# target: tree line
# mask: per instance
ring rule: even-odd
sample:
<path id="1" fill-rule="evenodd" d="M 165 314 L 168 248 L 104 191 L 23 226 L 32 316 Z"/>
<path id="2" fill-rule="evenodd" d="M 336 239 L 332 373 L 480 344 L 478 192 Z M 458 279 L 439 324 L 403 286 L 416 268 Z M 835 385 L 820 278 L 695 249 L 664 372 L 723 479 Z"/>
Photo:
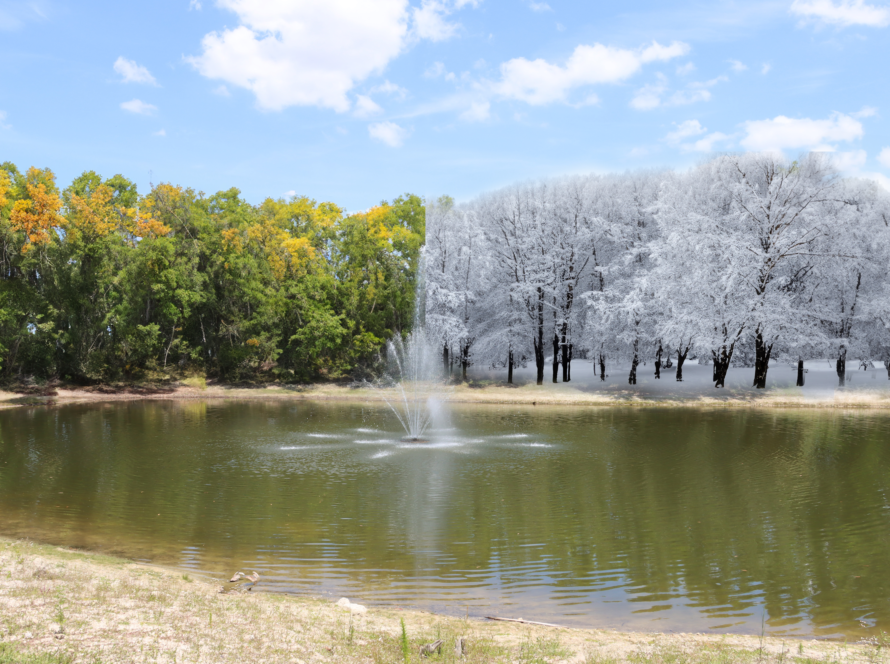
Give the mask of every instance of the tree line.
<path id="1" fill-rule="evenodd" d="M 51 170 L 32 168 L 23 173 L 9 162 L 0 165 L 0 371 L 7 380 L 32 376 L 88 383 L 199 372 L 229 380 L 268 378 L 294 381 L 347 376 L 371 362 L 386 339 L 411 329 L 419 254 L 424 240 L 425 210 L 421 198 L 408 194 L 360 213 L 348 214 L 334 203 L 319 203 L 309 198 L 267 199 L 257 206 L 245 202 L 235 188 L 209 195 L 171 184 L 159 184 L 142 196 L 133 183 L 120 175 L 105 179 L 89 170 L 61 191 Z"/>
<path id="2" fill-rule="evenodd" d="M 551 381 L 570 381 L 572 357 L 583 356 L 594 361 L 594 370 L 605 381 L 608 363 L 629 361 L 628 383 L 635 384 L 639 362 L 653 360 L 656 377 L 676 360 L 677 380 L 690 353 L 711 365 L 715 387 L 723 387 L 729 366 L 753 367 L 753 386 L 765 388 L 771 359 L 796 363 L 799 385 L 804 385 L 804 359 L 832 357 L 842 386 L 850 359 L 866 364 L 882 359 L 890 369 L 890 194 L 870 180 L 840 177 L 827 155 L 812 153 L 792 162 L 771 154 L 722 155 L 684 172 L 650 171 L 613 175 L 589 175 L 509 186 L 458 206 L 446 196 L 427 206 L 426 283 L 426 335 L 437 342 L 447 374 L 456 368 L 465 379 L 469 365 L 504 368 L 511 383 L 514 367 L 534 363 L 538 385 L 544 382 L 547 362 L 551 362 Z"/>

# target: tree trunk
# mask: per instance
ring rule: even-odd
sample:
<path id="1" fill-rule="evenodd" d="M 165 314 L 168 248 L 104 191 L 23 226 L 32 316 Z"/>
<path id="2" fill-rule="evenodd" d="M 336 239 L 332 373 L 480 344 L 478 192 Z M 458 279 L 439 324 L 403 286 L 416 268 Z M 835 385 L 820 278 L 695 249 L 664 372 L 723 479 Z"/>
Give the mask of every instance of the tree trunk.
<path id="1" fill-rule="evenodd" d="M 725 387 L 725 379 L 731 362 L 735 341 L 728 346 L 724 345 L 718 351 L 712 351 L 714 364 L 715 388 L 721 388 Z"/>
<path id="2" fill-rule="evenodd" d="M 763 338 L 762 332 L 758 330 L 755 337 L 755 372 L 753 386 L 759 389 L 765 389 L 769 362 L 773 345 L 772 343 L 767 345 Z"/>
<path id="3" fill-rule="evenodd" d="M 663 352 L 663 348 L 659 340 L 657 351 L 656 349 L 655 370 L 655 379 L 660 379 L 660 372 L 662 364 L 661 360 Z"/>
<path id="4" fill-rule="evenodd" d="M 557 384 L 558 380 L 559 358 L 559 339 L 558 335 L 554 332 L 553 343 L 553 361 L 552 382 Z"/>
<path id="5" fill-rule="evenodd" d="M 841 345 L 839 355 L 836 364 L 836 370 L 839 381 L 839 388 L 843 388 L 845 384 L 846 368 L 846 358 L 847 350 L 845 345 Z"/>
<path id="6" fill-rule="evenodd" d="M 676 379 L 677 382 L 683 382 L 683 376 L 682 372 L 683 366 L 689 351 L 688 345 L 682 353 L 680 348 L 677 349 L 678 362 L 677 366 Z"/>
<path id="7" fill-rule="evenodd" d="M 797 377 L 796 386 L 800 387 L 804 387 L 805 380 L 804 361 L 799 357 L 797 368 Z"/>
<path id="8" fill-rule="evenodd" d="M 638 351 L 638 342 L 636 339 L 634 342 L 634 349 L 632 362 L 628 381 L 629 385 L 636 385 L 637 382 L 636 377 L 637 371 L 637 367 L 639 362 Z"/>
<path id="9" fill-rule="evenodd" d="M 461 380 L 466 383 L 467 377 L 467 370 L 469 363 L 469 349 L 470 345 L 468 341 L 461 344 Z"/>
<path id="10" fill-rule="evenodd" d="M 508 354 L 508 381 L 507 379 L 508 384 L 513 384 L 513 375 L 514 359 L 513 352 L 511 349 Z"/>
<path id="11" fill-rule="evenodd" d="M 450 375 L 449 356 L 449 352 L 448 345 L 444 343 L 443 348 L 443 369 L 445 377 L 448 378 Z"/>
<path id="12" fill-rule="evenodd" d="M 606 368 L 604 355 L 601 352 L 599 355 L 599 362 L 601 382 L 605 382 L 606 377 L 605 372 Z"/>
<path id="13" fill-rule="evenodd" d="M 543 289 L 539 287 L 537 290 L 538 295 L 536 304 L 537 310 L 537 339 L 533 339 L 536 364 L 537 374 L 537 385 L 543 385 L 545 360 L 543 346 L 543 304 L 544 300 Z"/>
<path id="14" fill-rule="evenodd" d="M 569 381 L 569 346 L 567 342 L 566 325 L 563 326 L 561 348 L 562 360 L 562 379 L 564 383 Z"/>
<path id="15" fill-rule="evenodd" d="M 569 344 L 568 349 L 569 347 L 568 358 L 568 363 L 567 378 L 566 382 L 571 382 L 571 364 L 573 357 L 573 344 Z"/>

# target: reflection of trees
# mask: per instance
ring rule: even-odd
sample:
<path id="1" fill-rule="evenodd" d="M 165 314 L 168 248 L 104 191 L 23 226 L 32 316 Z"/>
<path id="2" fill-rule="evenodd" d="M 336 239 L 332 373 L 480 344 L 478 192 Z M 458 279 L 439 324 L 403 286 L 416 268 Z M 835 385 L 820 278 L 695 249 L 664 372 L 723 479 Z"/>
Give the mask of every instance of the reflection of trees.
<path id="1" fill-rule="evenodd" d="M 536 565 L 556 594 L 622 588 L 645 608 L 652 603 L 692 606 L 713 616 L 758 613 L 762 603 L 773 627 L 802 615 L 827 632 L 856 631 L 859 617 L 876 619 L 878 629 L 890 629 L 890 603 L 885 581 L 890 533 L 888 420 L 885 416 L 831 412 L 459 408 L 454 413 L 455 426 L 472 436 L 526 431 L 554 448 L 522 448 L 502 439 L 450 450 L 395 450 L 392 456 L 373 461 L 363 446 L 305 438 L 306 431 L 335 433 L 368 425 L 359 406 L 267 403 L 211 404 L 186 402 L 16 410 L 0 414 L 0 524 L 7 533 L 46 533 L 45 539 L 105 548 L 172 562 L 186 546 L 201 547 L 207 560 L 346 569 L 355 577 L 374 584 L 445 575 L 454 583 L 493 568 L 504 585 L 522 580 L 527 566 Z M 310 451 L 282 453 L 280 446 L 319 445 Z M 370 410 L 372 424 L 388 421 L 385 411 Z"/>

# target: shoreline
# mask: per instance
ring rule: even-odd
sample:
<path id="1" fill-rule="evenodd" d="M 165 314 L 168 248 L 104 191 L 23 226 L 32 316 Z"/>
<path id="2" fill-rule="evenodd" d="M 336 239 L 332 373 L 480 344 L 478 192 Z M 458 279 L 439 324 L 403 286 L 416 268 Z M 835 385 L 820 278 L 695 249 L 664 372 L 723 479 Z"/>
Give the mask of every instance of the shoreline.
<path id="1" fill-rule="evenodd" d="M 538 386 L 529 384 L 514 387 L 498 384 L 479 386 L 465 383 L 448 387 L 440 401 L 457 404 L 481 404 L 503 406 L 563 406 L 668 408 L 885 410 L 890 409 L 890 390 L 871 390 L 865 389 L 824 391 L 807 394 L 797 388 L 771 388 L 759 393 L 742 390 L 727 390 L 712 395 L 702 392 L 693 392 L 682 395 L 668 393 L 664 396 L 654 396 L 640 391 L 616 387 L 607 393 L 587 391 L 563 384 Z M 23 406 L 158 400 L 249 400 L 272 401 L 315 401 L 387 403 L 382 390 L 362 387 L 354 388 L 345 385 L 319 383 L 295 386 L 276 384 L 252 387 L 212 384 L 202 388 L 178 383 L 163 386 L 141 385 L 104 386 L 81 388 L 68 386 L 49 389 L 46 394 L 26 394 L 0 390 L 0 409 Z"/>
<path id="2" fill-rule="evenodd" d="M 322 598 L 259 592 L 219 592 L 220 586 L 231 587 L 225 580 L 190 575 L 177 570 L 22 540 L 0 540 L 0 661 L 24 662 L 37 653 L 51 658 L 33 662 L 246 662 L 402 662 L 406 661 L 519 662 L 598 664 L 631 661 L 641 664 L 663 662 L 882 662 L 887 644 L 881 641 L 851 644 L 836 641 L 723 634 L 629 632 L 601 629 L 584 629 L 460 618 L 395 607 L 348 608 Z M 442 653 L 427 660 L 419 655 L 421 646 L 442 640 Z M 454 652 L 458 639 L 465 639 L 466 656 L 460 659 Z M 5 647 L 15 657 L 3 660 Z"/>

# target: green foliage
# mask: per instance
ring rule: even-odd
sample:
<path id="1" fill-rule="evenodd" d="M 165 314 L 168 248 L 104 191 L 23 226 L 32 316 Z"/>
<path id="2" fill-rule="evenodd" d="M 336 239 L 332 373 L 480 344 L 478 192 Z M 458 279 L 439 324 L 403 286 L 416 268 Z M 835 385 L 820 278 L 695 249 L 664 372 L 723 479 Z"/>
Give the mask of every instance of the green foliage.
<path id="1" fill-rule="evenodd" d="M 410 657 L 410 649 L 405 622 L 403 618 L 400 619 L 401 629 L 400 640 L 399 642 L 404 662 L 408 662 Z"/>
<path id="2" fill-rule="evenodd" d="M 209 195 L 162 183 L 140 197 L 134 184 L 119 174 L 105 180 L 93 171 L 85 172 L 60 193 L 50 170 L 31 169 L 23 175 L 13 164 L 0 164 L 0 372 L 7 378 L 30 376 L 64 379 L 83 383 L 202 374 L 227 380 L 308 380 L 345 377 L 375 356 L 386 339 L 411 329 L 417 266 L 426 228 L 423 200 L 409 194 L 360 214 L 346 215 L 338 206 L 301 197 L 265 201 L 257 206 L 245 202 L 235 188 Z"/>

